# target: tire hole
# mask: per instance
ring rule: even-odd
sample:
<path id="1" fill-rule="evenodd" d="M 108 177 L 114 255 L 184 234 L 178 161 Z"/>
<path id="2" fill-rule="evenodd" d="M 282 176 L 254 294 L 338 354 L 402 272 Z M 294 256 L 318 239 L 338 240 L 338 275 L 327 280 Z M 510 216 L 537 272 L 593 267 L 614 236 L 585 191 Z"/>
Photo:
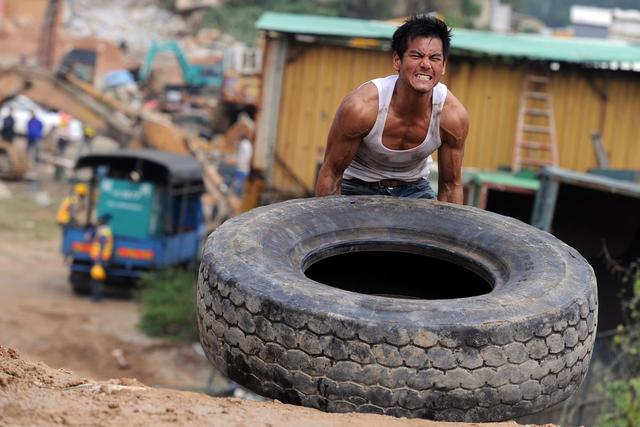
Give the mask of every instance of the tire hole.
<path id="1" fill-rule="evenodd" d="M 357 293 L 397 298 L 424 299 L 430 300 L 464 298 L 486 294 L 492 291 L 492 285 L 480 275 L 456 263 L 420 254 L 397 251 L 375 251 L 369 250 L 343 253 L 322 258 L 306 268 L 304 273 L 307 278 L 329 286 Z"/>

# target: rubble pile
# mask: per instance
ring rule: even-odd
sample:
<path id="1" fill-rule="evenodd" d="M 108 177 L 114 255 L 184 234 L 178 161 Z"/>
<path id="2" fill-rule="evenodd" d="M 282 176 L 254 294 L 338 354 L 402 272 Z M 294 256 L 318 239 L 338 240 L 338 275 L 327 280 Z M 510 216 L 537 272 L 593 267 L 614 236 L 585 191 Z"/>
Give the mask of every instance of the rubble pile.
<path id="1" fill-rule="evenodd" d="M 69 0 L 68 14 L 64 24 L 67 31 L 76 38 L 92 36 L 111 41 L 118 44 L 125 42 L 132 54 L 144 55 L 152 40 L 162 40 L 179 38 L 189 30 L 183 18 L 161 7 L 158 0 L 114 0 L 107 2 L 96 0 Z"/>

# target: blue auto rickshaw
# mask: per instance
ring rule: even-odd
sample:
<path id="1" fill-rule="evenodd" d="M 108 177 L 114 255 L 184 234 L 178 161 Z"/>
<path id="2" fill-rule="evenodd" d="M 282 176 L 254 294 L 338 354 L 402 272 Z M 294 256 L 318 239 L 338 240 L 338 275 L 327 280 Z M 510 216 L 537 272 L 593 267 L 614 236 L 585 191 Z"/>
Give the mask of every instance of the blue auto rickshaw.
<path id="1" fill-rule="evenodd" d="M 90 251 L 96 219 L 107 214 L 111 217 L 110 227 L 114 236 L 113 256 L 105 268 L 107 276 L 105 284 L 109 288 L 132 288 L 144 272 L 170 267 L 191 264 L 197 261 L 206 231 L 201 199 L 205 189 L 200 166 L 193 157 L 146 149 L 136 150 L 120 150 L 103 154 L 91 154 L 79 158 L 76 163 L 76 175 L 88 175 L 89 195 L 86 208 L 81 218 L 63 227 L 62 253 L 70 262 L 70 282 L 75 293 L 88 293 L 92 262 Z"/>

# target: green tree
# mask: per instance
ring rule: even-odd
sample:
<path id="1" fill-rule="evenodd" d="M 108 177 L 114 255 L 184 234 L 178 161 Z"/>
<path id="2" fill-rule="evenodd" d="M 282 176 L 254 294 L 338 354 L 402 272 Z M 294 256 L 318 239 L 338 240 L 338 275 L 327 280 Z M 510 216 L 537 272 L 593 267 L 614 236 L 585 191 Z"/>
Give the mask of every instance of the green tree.
<path id="1" fill-rule="evenodd" d="M 460 9 L 462 16 L 463 24 L 465 27 L 472 28 L 473 26 L 473 22 L 474 18 L 480 14 L 481 10 L 480 5 L 476 4 L 474 0 L 463 0 Z"/>
<path id="2" fill-rule="evenodd" d="M 461 10 L 462 14 L 466 17 L 474 17 L 478 16 L 481 10 L 480 5 L 476 4 L 474 0 L 463 0 L 461 6 Z"/>
<path id="3" fill-rule="evenodd" d="M 222 6 L 208 10 L 203 21 L 203 27 L 216 27 L 242 41 L 249 44 L 253 43 L 257 39 L 258 31 L 255 27 L 255 23 L 263 13 L 268 11 L 290 13 L 296 13 L 335 16 L 355 17 L 365 19 L 389 19 L 391 7 L 390 2 L 382 0 L 354 0 L 350 1 L 332 0 L 317 1 L 313 0 L 300 0 L 296 1 L 286 0 L 229 0 Z"/>

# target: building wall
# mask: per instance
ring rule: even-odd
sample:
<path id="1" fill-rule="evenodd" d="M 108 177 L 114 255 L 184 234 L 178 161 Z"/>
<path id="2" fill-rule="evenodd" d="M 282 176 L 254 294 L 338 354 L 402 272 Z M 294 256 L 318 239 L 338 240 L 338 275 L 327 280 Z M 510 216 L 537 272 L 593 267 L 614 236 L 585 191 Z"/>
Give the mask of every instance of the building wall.
<path id="1" fill-rule="evenodd" d="M 607 38 L 609 34 L 609 28 L 605 26 L 600 26 L 584 24 L 574 24 L 574 33 L 575 37 L 598 38 Z"/>
<path id="2" fill-rule="evenodd" d="M 601 133 L 604 145 L 610 160 L 610 166 L 616 168 L 640 168 L 640 142 L 634 130 L 634 119 L 640 112 L 640 82 L 636 73 L 562 68 L 557 72 L 552 73 L 551 85 L 558 143 L 560 166 L 569 169 L 583 171 L 597 166 L 590 136 L 595 132 Z M 453 61 L 448 68 L 450 75 L 445 82 L 466 107 L 470 115 L 470 131 L 467 141 L 464 162 L 465 166 L 491 169 L 511 163 L 523 77 L 527 70 L 525 65 L 500 63 L 474 62 L 467 60 Z M 608 92 L 608 101 L 603 101 L 600 89 Z"/>
<path id="3" fill-rule="evenodd" d="M 337 107 L 347 93 L 369 79 L 394 73 L 389 53 L 332 46 L 322 46 L 292 42 L 287 51 L 287 60 L 284 68 L 275 145 L 272 182 L 275 188 L 300 194 L 313 189 L 318 168 L 322 161 L 328 132 Z M 640 164 L 640 141 L 636 134 L 634 118 L 640 116 L 640 81 L 634 73 L 581 69 L 562 69 L 552 74 L 551 90 L 553 96 L 561 167 L 582 171 L 596 166 L 596 159 L 591 143 L 591 133 L 602 132 L 605 149 L 609 154 L 611 168 L 638 168 Z M 526 68 L 522 63 L 494 62 L 451 57 L 444 81 L 466 107 L 470 116 L 470 130 L 466 146 L 464 166 L 491 170 L 511 163 L 522 83 Z M 594 86 L 605 88 L 605 78 L 609 79 L 608 88 L 609 100 L 604 103 Z"/>
<path id="4" fill-rule="evenodd" d="M 46 0 L 3 0 L 4 6 L 4 15 L 10 19 L 29 19 L 32 23 L 42 21 L 45 13 L 48 1 Z"/>
<path id="5" fill-rule="evenodd" d="M 282 94 L 277 132 L 276 155 L 273 171 L 273 183 L 276 188 L 281 188 L 294 192 L 300 192 L 301 187 L 291 175 L 295 175 L 298 181 L 304 182 L 305 190 L 311 191 L 314 185 L 318 168 L 323 158 L 327 135 L 336 110 L 343 97 L 364 82 L 372 78 L 393 73 L 389 53 L 342 47 L 320 46 L 295 43 L 289 47 L 282 84 Z"/>

